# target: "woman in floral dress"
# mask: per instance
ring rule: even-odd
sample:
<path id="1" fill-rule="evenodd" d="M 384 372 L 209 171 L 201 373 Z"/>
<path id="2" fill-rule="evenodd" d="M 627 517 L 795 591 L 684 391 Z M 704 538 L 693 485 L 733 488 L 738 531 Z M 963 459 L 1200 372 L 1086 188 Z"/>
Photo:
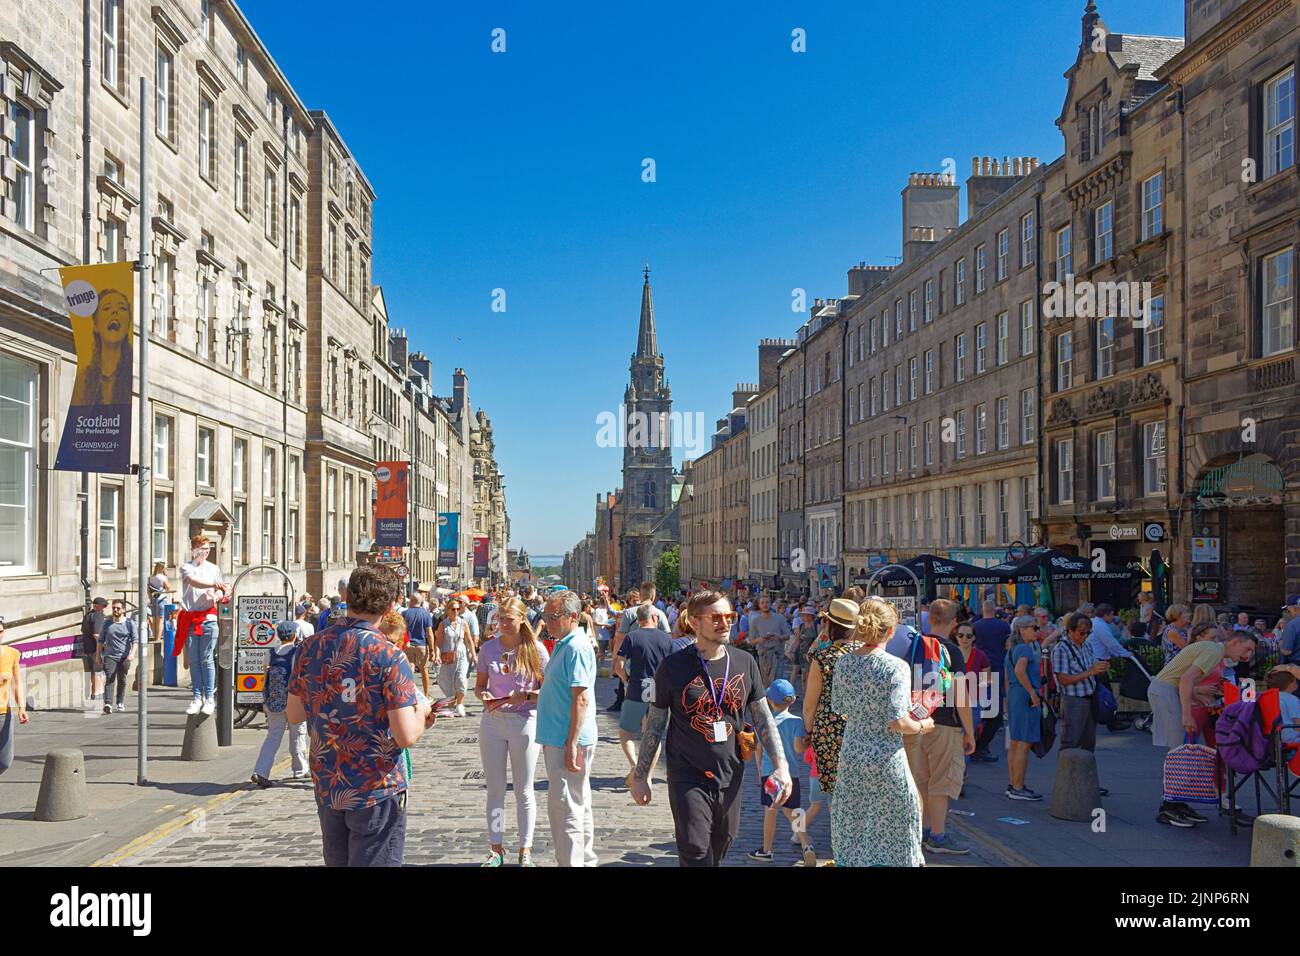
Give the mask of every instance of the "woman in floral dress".
<path id="1" fill-rule="evenodd" d="M 854 629 L 857 625 L 858 604 L 846 599 L 834 599 L 823 616 L 826 622 L 826 642 L 809 654 L 809 669 L 805 690 L 803 715 L 805 726 L 811 728 L 809 737 L 820 773 L 819 781 L 823 794 L 831 795 L 835 785 L 837 762 L 845 723 L 843 718 L 832 710 L 831 701 L 836 663 L 841 657 L 860 646 L 860 642 L 854 640 Z"/>
<path id="2" fill-rule="evenodd" d="M 862 604 L 855 636 L 858 649 L 839 658 L 830 702 L 833 710 L 847 718 L 839 754 L 838 779 L 831 811 L 833 853 L 836 867 L 897 866 L 923 866 L 921 799 L 910 774 L 903 743 L 903 734 L 929 733 L 935 727 L 931 718 L 918 721 L 909 715 L 912 678 L 907 663 L 889 654 L 884 647 L 898 621 L 896 610 L 886 602 L 871 599 Z"/>

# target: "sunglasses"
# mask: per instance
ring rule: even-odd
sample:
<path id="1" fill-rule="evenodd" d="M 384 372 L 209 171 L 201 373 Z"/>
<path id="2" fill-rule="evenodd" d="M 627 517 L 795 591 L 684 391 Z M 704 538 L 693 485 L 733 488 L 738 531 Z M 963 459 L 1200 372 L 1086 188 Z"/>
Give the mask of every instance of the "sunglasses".
<path id="1" fill-rule="evenodd" d="M 713 613 L 702 615 L 705 618 L 711 618 L 718 622 L 727 624 L 734 623 L 738 618 L 738 614 L 733 613 Z"/>

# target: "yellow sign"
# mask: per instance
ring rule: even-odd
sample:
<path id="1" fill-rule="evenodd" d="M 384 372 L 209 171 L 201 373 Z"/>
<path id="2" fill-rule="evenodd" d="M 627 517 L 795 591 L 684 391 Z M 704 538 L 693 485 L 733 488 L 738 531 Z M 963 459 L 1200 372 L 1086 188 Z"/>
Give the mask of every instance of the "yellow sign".
<path id="1" fill-rule="evenodd" d="M 59 269 L 78 362 L 77 372 L 55 468 L 59 470 L 116 473 L 126 473 L 130 469 L 133 356 L 134 281 L 133 263 L 126 262 L 63 268 Z"/>

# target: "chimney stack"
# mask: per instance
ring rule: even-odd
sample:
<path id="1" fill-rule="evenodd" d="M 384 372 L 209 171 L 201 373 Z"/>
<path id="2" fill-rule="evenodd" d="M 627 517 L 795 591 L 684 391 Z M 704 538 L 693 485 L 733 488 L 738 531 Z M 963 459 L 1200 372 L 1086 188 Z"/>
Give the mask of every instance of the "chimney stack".
<path id="1" fill-rule="evenodd" d="M 910 173 L 908 184 L 902 192 L 902 232 L 903 264 L 907 264 L 934 242 L 942 238 L 959 225 L 959 203 L 960 189 L 950 173 Z"/>
<path id="2" fill-rule="evenodd" d="M 973 218 L 1023 178 L 1031 175 L 1038 169 L 1039 161 L 1034 157 L 1003 157 L 1000 161 L 992 156 L 972 157 L 972 174 L 967 183 L 967 218 Z"/>

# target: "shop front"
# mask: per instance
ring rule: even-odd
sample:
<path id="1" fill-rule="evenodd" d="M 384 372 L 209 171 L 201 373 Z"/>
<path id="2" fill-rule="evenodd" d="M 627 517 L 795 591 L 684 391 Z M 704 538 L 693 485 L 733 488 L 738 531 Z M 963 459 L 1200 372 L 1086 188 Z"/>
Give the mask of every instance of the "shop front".
<path id="1" fill-rule="evenodd" d="M 1288 499 L 1283 473 L 1267 454 L 1258 453 L 1247 455 L 1228 455 L 1208 462 L 1195 483 L 1189 515 L 1190 534 L 1185 535 L 1193 601 L 1240 608 L 1265 615 L 1275 615 L 1288 593 L 1288 574 L 1294 579 L 1298 571 L 1287 564 L 1286 533 L 1288 510 L 1294 522 L 1298 505 Z"/>

